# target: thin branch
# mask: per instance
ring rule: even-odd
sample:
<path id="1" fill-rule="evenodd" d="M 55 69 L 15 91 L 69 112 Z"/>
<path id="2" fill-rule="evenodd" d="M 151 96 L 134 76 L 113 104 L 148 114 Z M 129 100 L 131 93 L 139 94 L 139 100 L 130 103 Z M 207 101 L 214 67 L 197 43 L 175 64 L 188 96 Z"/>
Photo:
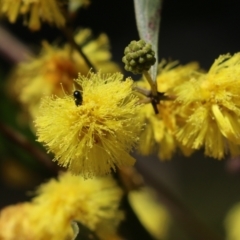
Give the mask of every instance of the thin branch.
<path id="1" fill-rule="evenodd" d="M 145 89 L 141 87 L 137 86 L 136 85 L 133 89 L 138 92 L 147 97 L 148 98 L 140 100 L 141 103 L 151 103 L 153 107 L 155 114 L 157 114 L 159 113 L 157 105 L 158 105 L 160 101 L 165 100 L 173 100 L 173 99 L 167 96 L 165 96 L 165 93 L 156 91 L 153 95 L 153 91 Z"/>
<path id="2" fill-rule="evenodd" d="M 69 28 L 65 27 L 64 27 L 60 29 L 62 30 L 62 31 L 65 36 L 69 42 L 72 46 L 74 48 L 78 51 L 83 58 L 90 69 L 92 69 L 92 71 L 96 72 L 96 69 L 95 68 L 88 58 L 82 50 L 81 46 L 78 45 L 75 40 L 73 36 L 73 34 L 72 32 Z"/>
<path id="3" fill-rule="evenodd" d="M 157 191 L 161 201 L 168 210 L 173 217 L 174 220 L 178 222 L 187 233 L 192 236 L 192 239 L 197 240 L 224 240 L 221 236 L 213 231 L 207 226 L 200 221 L 181 201 L 178 197 L 173 194 L 174 193 L 158 179 L 156 182 L 156 180 L 150 171 L 149 171 L 143 166 L 138 166 L 137 169 L 144 177 L 145 180 Z"/>
<path id="4" fill-rule="evenodd" d="M 29 153 L 37 160 L 43 165 L 45 166 L 52 171 L 52 172 L 57 173 L 57 169 L 47 154 L 46 154 L 37 147 L 34 145 L 25 137 L 19 132 L 4 124 L 0 122 L 0 130 L 1 134 L 14 143 L 19 146 L 23 149 Z"/>
<path id="5" fill-rule="evenodd" d="M 29 59 L 29 56 L 33 56 L 34 55 L 29 48 L 20 41 L 10 33 L 2 27 L 0 25 L 0 52 L 10 61 L 14 63 L 18 63 L 23 61 Z M 70 30 L 71 29 L 65 28 L 61 28 L 62 31 L 69 42 L 81 55 L 88 66 L 88 67 L 92 69 L 92 71 L 96 72 L 96 70 L 92 63 L 89 60 L 82 50 L 80 46 L 75 42 L 73 35 Z"/>
<path id="6" fill-rule="evenodd" d="M 10 61 L 14 63 L 17 63 L 25 60 L 29 58 L 29 56 L 32 56 L 33 54 L 29 49 L 28 47 L 27 47 L 11 34 L 6 30 L 4 28 L 0 26 L 0 52 Z"/>
<path id="7" fill-rule="evenodd" d="M 131 240 L 135 239 L 154 240 L 154 239 L 138 218 L 130 203 L 129 204 L 128 196 L 129 192 L 133 190 L 138 190 L 142 188 L 145 184 L 142 177 L 136 170 L 134 167 L 122 167 L 117 169 L 116 173 L 114 175 L 119 184 L 124 191 L 124 195 L 122 201 L 122 208 L 124 209 L 125 213 L 125 220 L 121 223 L 120 228 L 120 235 L 121 235 L 127 238 L 125 239 Z"/>

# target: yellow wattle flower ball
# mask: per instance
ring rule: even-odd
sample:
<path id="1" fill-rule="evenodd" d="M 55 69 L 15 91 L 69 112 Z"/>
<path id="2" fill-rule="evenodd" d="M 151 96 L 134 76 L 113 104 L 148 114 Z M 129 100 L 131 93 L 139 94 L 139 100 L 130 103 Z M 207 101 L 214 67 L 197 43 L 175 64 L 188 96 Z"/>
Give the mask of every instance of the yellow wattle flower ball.
<path id="1" fill-rule="evenodd" d="M 63 94 L 61 84 L 65 90 L 70 92 L 73 86 L 72 79 L 76 77 L 81 68 L 82 65 L 77 62 L 76 60 L 71 57 L 72 50 L 70 46 L 66 45 L 62 48 L 57 48 L 44 41 L 42 44 L 42 49 L 39 57 L 29 59 L 28 61 L 20 63 L 15 70 L 9 84 L 9 90 L 13 97 L 17 97 L 17 99 L 23 106 L 25 110 L 33 119 L 37 113 L 42 95 L 55 95 L 62 96 Z"/>
<path id="2" fill-rule="evenodd" d="M 61 5 L 64 5 L 58 0 L 2 0 L 0 3 L 0 14 L 6 15 L 11 23 L 14 23 L 19 15 L 28 15 L 25 17 L 25 21 L 27 20 L 28 25 L 31 30 L 39 30 L 41 26 L 41 21 L 45 21 L 58 27 L 61 27 L 65 25 L 65 19 L 61 11 Z"/>
<path id="3" fill-rule="evenodd" d="M 35 222 L 35 232 L 39 233 L 42 231 L 48 232 L 50 236 L 55 236 L 56 240 L 56 229 L 58 229 L 58 239 L 66 239 L 60 236 L 72 236 L 71 221 L 74 220 L 79 222 L 93 231 L 102 239 L 107 239 L 107 235 L 115 235 L 118 226 L 121 220 L 123 220 L 124 216 L 123 212 L 119 210 L 119 206 L 123 193 L 111 176 L 90 179 L 86 180 L 81 176 L 73 176 L 71 173 L 67 172 L 60 175 L 59 180 L 52 179 L 48 182 L 40 186 L 36 191 L 37 195 L 32 201 L 34 214 L 33 212 L 29 217 L 29 221 L 33 223 Z M 49 228 L 49 223 L 45 220 L 48 219 L 56 226 Z M 43 217 L 41 222 L 39 218 Z"/>
<path id="4" fill-rule="evenodd" d="M 66 92 L 71 92 L 73 87 L 73 83 L 72 79 L 77 78 L 79 72 L 83 75 L 87 75 L 90 69 L 81 55 L 67 43 L 61 47 L 49 44 L 45 40 L 42 44 L 42 48 L 39 55 L 19 64 L 16 68 L 9 83 L 9 91 L 13 98 L 17 98 L 17 99 L 31 118 L 35 118 L 38 112 L 41 98 L 45 95 L 51 96 L 52 95 L 56 95 L 60 97 L 64 95 L 62 88 L 63 87 Z M 111 61 L 111 57 L 109 42 L 107 35 L 103 33 L 93 39 L 92 33 L 90 29 L 82 29 L 76 33 L 75 38 L 78 45 L 82 46 L 82 50 L 96 69 L 101 69 L 102 72 L 110 73 L 120 71 L 120 69 L 117 64 Z"/>
<path id="5" fill-rule="evenodd" d="M 25 225 L 29 227 L 28 231 L 30 228 L 27 217 L 29 213 L 30 211 L 31 213 L 31 204 L 27 202 L 23 203 L 21 203 L 13 205 L 8 206 L 0 210 L 0 239 L 3 240 L 8 240 L 21 239 L 28 240 L 32 239 L 29 235 L 29 230 L 28 233 L 25 229 Z"/>
<path id="6" fill-rule="evenodd" d="M 23 15 L 24 22 L 30 29 L 35 31 L 41 29 L 41 22 L 46 22 L 49 24 L 57 26 L 59 28 L 65 26 L 66 21 L 64 15 L 64 11 L 67 7 L 67 5 L 70 12 L 76 11 L 78 8 L 88 6 L 90 2 L 89 0 L 71 0 L 67 1 L 55 0 L 0 0 L 0 15 L 6 16 L 11 23 L 15 23 L 19 15 Z M 65 8 L 64 10 L 61 8 Z"/>
<path id="7" fill-rule="evenodd" d="M 61 166 L 68 167 L 71 172 L 75 174 L 81 173 L 86 177 L 91 177 L 95 175 L 103 175 L 109 173 L 111 169 L 115 170 L 116 166 L 132 166 L 136 160 L 128 154 L 137 142 L 142 128 L 138 114 L 137 114 L 141 106 L 138 103 L 138 97 L 132 92 L 133 81 L 128 78 L 123 82 L 123 75 L 119 73 L 111 74 L 103 74 L 99 72 L 95 74 L 90 72 L 87 77 L 79 75 L 79 79 L 75 81 L 78 85 L 83 99 L 77 104 L 72 95 L 66 95 L 62 98 L 56 97 L 47 97 L 43 98 L 38 117 L 36 118 L 35 123 L 37 131 L 38 141 L 43 142 L 50 152 L 54 153 L 55 159 Z"/>
<path id="8" fill-rule="evenodd" d="M 182 127 L 178 129 L 176 136 L 179 141 L 186 146 L 195 149 L 205 147 L 205 155 L 219 159 L 223 158 L 229 151 L 233 155 L 238 155 L 240 152 L 239 144 L 240 144 L 240 97 L 240 53 L 236 53 L 233 57 L 229 54 L 223 55 L 215 60 L 208 73 L 205 74 L 201 73 L 197 74 L 188 81 L 175 88 L 174 92 L 177 96 L 177 100 L 182 106 L 182 111 L 186 113 L 187 118 Z"/>
<path id="9" fill-rule="evenodd" d="M 94 232 L 100 240 L 120 239 L 117 233 L 117 228 L 119 224 L 124 217 L 123 211 L 119 210 L 119 206 L 123 193 L 115 181 L 110 176 L 85 180 L 82 176 L 74 176 L 68 172 L 64 172 L 56 179 L 51 179 L 47 182 L 39 186 L 36 192 L 36 196 L 31 201 L 7 207 L 0 212 L 0 240 L 18 239 L 31 240 L 58 240 L 62 239 L 73 240 L 73 230 L 70 223 L 74 220 L 82 224 L 90 230 Z"/>
<path id="10" fill-rule="evenodd" d="M 159 113 L 155 115 L 153 108 L 150 104 L 143 106 L 141 113 L 142 121 L 146 122 L 146 126 L 144 130 L 141 135 L 139 146 L 139 150 L 141 154 L 146 156 L 156 152 L 159 159 L 163 161 L 167 160 L 171 160 L 173 156 L 179 149 L 184 156 L 189 156 L 192 154 L 193 150 L 184 146 L 176 139 L 175 134 L 178 124 L 181 120 L 181 116 L 179 112 L 177 104 L 171 101 L 163 101 L 158 104 Z"/>
<path id="11" fill-rule="evenodd" d="M 192 75 L 195 71 L 199 70 L 199 64 L 196 62 L 191 62 L 187 64 L 183 65 L 179 64 L 179 62 L 177 61 L 169 61 L 169 62 L 164 59 L 159 63 L 158 68 L 157 80 L 156 78 L 158 90 L 159 92 L 163 92 L 167 95 L 173 94 L 172 91 L 175 87 L 184 82 L 188 81 Z"/>

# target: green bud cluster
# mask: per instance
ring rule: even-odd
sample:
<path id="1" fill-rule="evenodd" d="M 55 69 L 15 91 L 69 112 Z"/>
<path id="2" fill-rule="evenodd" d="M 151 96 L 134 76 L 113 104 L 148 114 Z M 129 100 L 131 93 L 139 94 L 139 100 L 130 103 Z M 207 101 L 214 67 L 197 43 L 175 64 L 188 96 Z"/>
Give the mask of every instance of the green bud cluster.
<path id="1" fill-rule="evenodd" d="M 125 48 L 124 52 L 124 56 L 122 60 L 125 64 L 125 70 L 132 72 L 135 74 L 140 74 L 144 71 L 148 71 L 152 65 L 156 62 L 155 53 L 152 49 L 152 48 L 151 44 L 147 44 L 144 40 L 141 40 L 137 41 L 131 41 L 129 45 Z"/>

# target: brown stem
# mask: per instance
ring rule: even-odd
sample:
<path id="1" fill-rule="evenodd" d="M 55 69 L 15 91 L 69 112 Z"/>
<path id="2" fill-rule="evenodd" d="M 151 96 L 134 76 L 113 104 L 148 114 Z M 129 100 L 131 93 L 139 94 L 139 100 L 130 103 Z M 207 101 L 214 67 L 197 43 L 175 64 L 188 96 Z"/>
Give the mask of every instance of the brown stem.
<path id="1" fill-rule="evenodd" d="M 30 51 L 28 47 L 27 47 L 16 38 L 10 33 L 2 27 L 0 25 L 0 52 L 9 60 L 14 63 L 17 63 L 28 59 L 30 57 L 28 56 L 33 56 L 33 53 Z"/>
<path id="2" fill-rule="evenodd" d="M 150 171 L 147 171 L 144 166 L 138 166 L 139 171 L 144 177 L 147 182 L 157 191 L 162 202 L 169 211 L 172 216 L 173 216 L 174 220 L 178 222 L 186 232 L 190 234 L 194 240 L 223 240 L 223 238 L 218 234 L 214 232 L 210 229 L 204 224 L 185 206 L 171 191 L 171 190 L 160 181 L 156 181 Z"/>
<path id="3" fill-rule="evenodd" d="M 73 36 L 73 35 L 72 31 L 68 28 L 66 27 L 61 28 L 62 31 L 65 36 L 69 42 L 73 47 L 74 48 L 78 51 L 83 58 L 90 69 L 92 69 L 92 71 L 96 72 L 96 69 L 95 68 L 88 58 L 82 50 L 82 49 L 76 42 Z"/>
<path id="4" fill-rule="evenodd" d="M 30 142 L 19 132 L 18 132 L 10 127 L 0 122 L 0 131 L 5 137 L 13 142 L 29 153 L 37 160 L 44 165 L 49 169 L 55 173 L 57 172 L 57 168 L 55 166 L 52 162 L 48 155 L 47 155 L 38 148 L 35 146 Z"/>
<path id="5" fill-rule="evenodd" d="M 135 239 L 154 240 L 154 239 L 147 230 L 141 222 L 134 211 L 128 199 L 128 193 L 133 190 L 138 190 L 145 185 L 142 176 L 137 172 L 135 168 L 131 167 L 122 167 L 117 169 L 116 173 L 114 175 L 119 184 L 124 191 L 124 195 L 122 201 L 122 208 L 124 209 L 125 215 L 125 220 L 121 222 L 120 229 L 120 234 L 124 237 L 129 240 Z"/>

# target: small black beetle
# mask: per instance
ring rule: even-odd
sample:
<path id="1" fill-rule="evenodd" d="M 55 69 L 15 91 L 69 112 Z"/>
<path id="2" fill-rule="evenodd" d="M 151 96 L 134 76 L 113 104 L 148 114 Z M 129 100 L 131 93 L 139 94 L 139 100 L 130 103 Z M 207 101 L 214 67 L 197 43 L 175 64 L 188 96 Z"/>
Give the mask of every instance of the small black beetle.
<path id="1" fill-rule="evenodd" d="M 82 99 L 83 101 L 81 93 L 79 92 L 81 91 L 75 90 L 73 93 L 73 95 L 76 106 L 78 106 L 82 104 Z"/>

